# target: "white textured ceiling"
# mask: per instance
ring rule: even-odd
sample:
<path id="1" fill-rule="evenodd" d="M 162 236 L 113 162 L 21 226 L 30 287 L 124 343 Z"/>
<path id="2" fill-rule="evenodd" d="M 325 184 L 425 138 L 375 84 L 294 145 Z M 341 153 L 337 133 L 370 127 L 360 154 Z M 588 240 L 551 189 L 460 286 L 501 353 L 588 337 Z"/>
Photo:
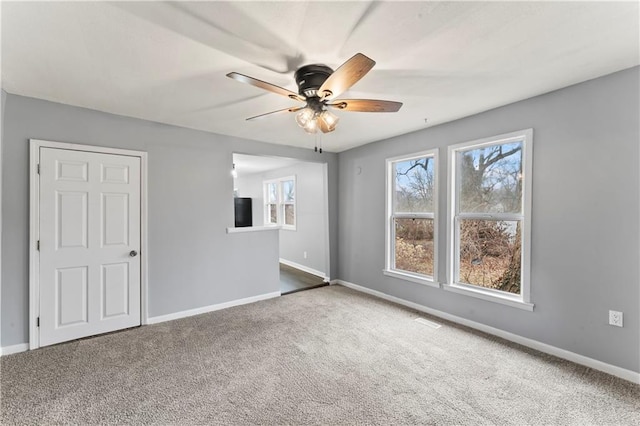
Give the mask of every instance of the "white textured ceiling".
<path id="1" fill-rule="evenodd" d="M 377 61 L 375 68 L 342 97 L 388 99 L 405 103 L 399 113 L 362 113 L 338 111 L 340 122 L 336 131 L 323 137 L 324 150 L 338 151 L 463 117 L 630 67 L 639 65 L 639 2 L 614 3 L 558 2 L 308 2 L 263 2 L 115 3 L 93 2 L 2 2 L 2 87 L 8 92 L 196 129 L 279 144 L 313 147 L 314 137 L 306 135 L 295 123 L 291 113 L 248 122 L 244 118 L 294 105 L 295 101 L 231 80 L 224 75 L 233 70 L 297 91 L 292 74 L 302 64 L 323 63 L 335 68 L 358 51 Z"/>

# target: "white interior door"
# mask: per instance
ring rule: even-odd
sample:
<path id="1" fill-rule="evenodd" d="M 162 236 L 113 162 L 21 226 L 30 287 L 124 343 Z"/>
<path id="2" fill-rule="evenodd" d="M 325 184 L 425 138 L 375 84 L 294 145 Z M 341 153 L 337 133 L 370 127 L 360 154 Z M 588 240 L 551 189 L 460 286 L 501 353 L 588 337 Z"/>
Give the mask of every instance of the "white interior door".
<path id="1" fill-rule="evenodd" d="M 43 346 L 88 336 L 140 325 L 140 245 L 141 237 L 140 218 L 141 198 L 140 157 L 40 147 L 39 233 L 40 237 L 39 296 L 40 325 L 39 344 Z"/>

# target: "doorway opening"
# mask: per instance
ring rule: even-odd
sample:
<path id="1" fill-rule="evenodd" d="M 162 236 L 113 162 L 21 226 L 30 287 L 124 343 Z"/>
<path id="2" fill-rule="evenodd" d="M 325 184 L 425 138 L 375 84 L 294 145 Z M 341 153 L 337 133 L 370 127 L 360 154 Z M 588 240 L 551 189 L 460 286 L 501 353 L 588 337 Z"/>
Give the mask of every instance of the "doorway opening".
<path id="1" fill-rule="evenodd" d="M 234 176 L 233 181 L 234 198 L 236 209 L 236 226 L 279 226 L 279 252 L 281 295 L 325 285 L 329 282 L 330 261 L 329 250 L 328 185 L 327 164 L 283 157 L 258 156 L 234 153 L 232 168 Z M 252 218 L 249 222 L 245 219 L 248 215 Z"/>

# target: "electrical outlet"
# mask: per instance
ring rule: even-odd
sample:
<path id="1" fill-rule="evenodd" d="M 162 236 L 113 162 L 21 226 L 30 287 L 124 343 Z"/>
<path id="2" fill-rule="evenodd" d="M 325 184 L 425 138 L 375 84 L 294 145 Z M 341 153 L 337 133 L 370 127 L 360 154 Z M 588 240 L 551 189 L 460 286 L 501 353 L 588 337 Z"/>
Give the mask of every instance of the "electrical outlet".
<path id="1" fill-rule="evenodd" d="M 304 259 L 307 259 L 307 251 L 304 251 L 303 254 Z"/>
<path id="2" fill-rule="evenodd" d="M 623 327 L 623 314 L 622 312 L 610 310 L 609 313 L 609 325 L 611 325 L 619 327 Z"/>

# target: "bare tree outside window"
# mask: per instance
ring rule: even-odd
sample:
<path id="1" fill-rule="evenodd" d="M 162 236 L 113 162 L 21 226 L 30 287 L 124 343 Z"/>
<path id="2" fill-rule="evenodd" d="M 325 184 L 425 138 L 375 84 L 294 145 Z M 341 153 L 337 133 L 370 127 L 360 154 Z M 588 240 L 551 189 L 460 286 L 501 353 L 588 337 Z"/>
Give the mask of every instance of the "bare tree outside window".
<path id="1" fill-rule="evenodd" d="M 435 171 L 434 156 L 422 156 L 392 163 L 393 183 L 393 194 L 392 231 L 394 238 L 394 246 L 393 269 L 434 277 L 434 223 Z"/>
<path id="2" fill-rule="evenodd" d="M 449 146 L 449 169 L 451 186 L 447 187 L 447 228 L 448 232 L 447 251 L 437 249 L 436 244 L 444 248 L 438 241 L 438 149 L 387 159 L 387 218 L 385 275 L 438 287 L 438 256 L 446 255 L 448 272 L 444 289 L 486 299 L 494 295 L 502 303 L 531 310 L 529 273 L 530 244 L 531 176 L 532 128 L 520 131 Z"/>
<path id="3" fill-rule="evenodd" d="M 422 158 L 409 160 L 395 163 L 395 174 L 396 190 L 394 208 L 395 212 L 402 213 L 432 212 L 434 203 L 434 166 L 432 157 L 424 157 Z"/>
<path id="4" fill-rule="evenodd" d="M 457 152 L 458 176 L 458 227 L 459 261 L 458 279 L 460 282 L 517 294 L 521 292 L 521 220 L 518 215 L 522 215 L 522 142 L 514 142 L 505 144 L 488 146 Z M 478 214 L 486 214 L 486 218 L 477 218 Z"/>
<path id="5" fill-rule="evenodd" d="M 467 213 L 520 213 L 522 209 L 522 142 L 474 149 L 458 153 L 459 158 L 460 188 L 460 204 L 459 211 Z"/>

